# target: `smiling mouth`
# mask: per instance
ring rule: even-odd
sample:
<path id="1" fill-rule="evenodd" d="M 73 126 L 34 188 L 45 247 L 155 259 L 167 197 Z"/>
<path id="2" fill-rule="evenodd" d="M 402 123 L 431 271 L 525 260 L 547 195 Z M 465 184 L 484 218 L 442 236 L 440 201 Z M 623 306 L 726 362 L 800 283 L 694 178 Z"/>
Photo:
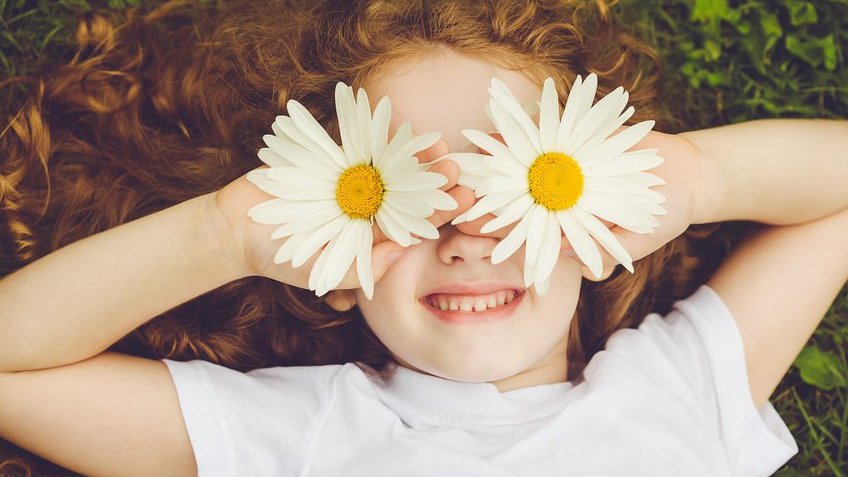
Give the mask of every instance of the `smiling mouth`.
<path id="1" fill-rule="evenodd" d="M 523 295 L 524 291 L 512 289 L 513 290 L 502 290 L 492 293 L 475 295 L 433 294 L 426 296 L 422 301 L 431 308 L 444 312 L 463 312 L 480 313 L 491 310 L 495 310 L 508 305 Z"/>

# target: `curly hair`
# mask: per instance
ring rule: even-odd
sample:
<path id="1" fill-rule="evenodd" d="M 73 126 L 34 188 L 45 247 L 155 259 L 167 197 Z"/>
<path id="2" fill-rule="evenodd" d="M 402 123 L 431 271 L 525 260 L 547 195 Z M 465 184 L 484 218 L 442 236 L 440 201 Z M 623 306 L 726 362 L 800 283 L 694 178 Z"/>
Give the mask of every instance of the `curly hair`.
<path id="1" fill-rule="evenodd" d="M 438 45 L 521 70 L 536 81 L 552 76 L 562 97 L 578 74 L 598 73 L 600 94 L 624 85 L 637 112 L 632 120 L 657 119 L 658 129 L 670 131 L 677 126 L 657 98 L 662 79 L 657 53 L 619 26 L 605 1 L 559 0 L 412 1 L 372 0 L 286 1 L 266 0 L 216 6 L 171 1 L 150 9 L 134 8 L 118 16 L 89 12 L 79 19 L 74 58 L 40 73 L 5 81 L 25 83 L 33 93 L 9 113 L 0 140 L 0 278 L 69 243 L 217 189 L 262 164 L 256 154 L 271 123 L 291 98 L 303 104 L 335 135 L 333 85 L 340 80 L 356 87 L 381 74 L 391 63 Z M 113 345 L 110 349 L 149 358 L 202 359 L 243 371 L 270 366 L 317 365 L 359 361 L 381 373 L 391 371 L 394 359 L 367 326 L 357 307 L 338 313 L 309 291 L 261 277 L 249 277 L 226 284 L 154 317 Z M 710 274 L 732 240 L 715 233 L 719 226 L 694 226 L 652 254 L 634 263 L 635 274 L 618 269 L 606 281 L 584 282 L 568 340 L 568 380 L 576 380 L 613 331 L 637 326 L 649 311 L 665 313 L 674 301 L 687 295 Z M 27 465 L 9 459 L 3 466 Z"/>

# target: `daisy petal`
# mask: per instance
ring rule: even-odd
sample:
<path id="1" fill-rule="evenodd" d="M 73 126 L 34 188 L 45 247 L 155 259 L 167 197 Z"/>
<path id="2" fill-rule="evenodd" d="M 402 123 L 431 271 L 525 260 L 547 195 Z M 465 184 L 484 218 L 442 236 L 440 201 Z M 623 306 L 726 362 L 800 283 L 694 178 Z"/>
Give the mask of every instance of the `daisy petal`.
<path id="1" fill-rule="evenodd" d="M 264 163 L 271 167 L 280 166 L 292 166 L 293 164 L 282 156 L 278 154 L 269 148 L 262 148 L 258 151 L 257 155 Z"/>
<path id="2" fill-rule="evenodd" d="M 411 237 L 410 233 L 394 220 L 390 214 L 386 212 L 385 208 L 381 207 L 375 215 L 375 219 L 379 228 L 387 238 L 405 247 L 409 246 L 411 243 Z"/>
<path id="3" fill-rule="evenodd" d="M 265 224 L 280 224 L 291 221 L 320 212 L 326 209 L 331 209 L 341 211 L 334 200 L 304 202 L 293 206 L 288 199 L 277 199 L 269 200 L 255 205 L 247 211 L 247 215 L 255 222 Z"/>
<path id="4" fill-rule="evenodd" d="M 395 180 L 391 186 L 391 191 L 408 191 L 421 190 L 436 189 L 448 183 L 447 177 L 442 174 L 434 172 L 418 172 L 411 176 L 410 175 L 408 180 L 400 181 Z"/>
<path id="5" fill-rule="evenodd" d="M 619 201 L 611 200 L 606 196 L 591 194 L 584 194 L 580 199 L 577 204 L 585 211 L 602 219 L 623 227 L 628 225 L 633 226 L 639 226 L 642 222 L 637 216 L 631 213 L 624 208 L 619 206 Z"/>
<path id="6" fill-rule="evenodd" d="M 398 192 L 397 195 L 404 197 L 405 200 L 413 200 L 422 202 L 432 208 L 440 210 L 452 210 L 457 209 L 458 205 L 454 198 L 445 192 L 439 189 L 436 189 L 428 191 L 408 191 Z"/>
<path id="7" fill-rule="evenodd" d="M 384 199 L 387 203 L 391 203 L 393 207 L 407 214 L 419 217 L 429 217 L 434 212 L 434 208 L 430 206 L 427 202 L 421 200 L 417 200 L 404 192 L 386 191 L 384 194 Z"/>
<path id="8" fill-rule="evenodd" d="M 374 289 L 374 279 L 372 269 L 372 258 L 373 236 L 370 224 L 361 220 L 361 224 L 358 224 L 360 236 L 359 240 L 357 241 L 358 245 L 356 260 L 356 267 L 358 280 L 363 292 L 370 301 L 373 297 Z"/>
<path id="9" fill-rule="evenodd" d="M 324 156 L 315 155 L 315 154 L 292 141 L 281 139 L 273 135 L 266 135 L 262 137 L 272 152 L 283 158 L 289 164 L 280 164 L 280 166 L 295 166 L 303 169 L 317 176 L 329 181 L 335 181 L 343 170 L 335 162 Z"/>
<path id="10" fill-rule="evenodd" d="M 381 168 L 385 168 L 388 164 L 384 159 L 392 157 L 401 149 L 399 148 L 408 143 L 412 138 L 411 125 L 408 121 L 404 121 L 397 129 L 394 135 L 384 150 L 381 162 Z"/>
<path id="11" fill-rule="evenodd" d="M 529 213 L 530 217 L 528 226 L 527 239 L 525 250 L 525 262 L 524 273 L 525 286 L 529 286 L 533 280 L 538 257 L 546 235 L 547 219 L 548 210 L 542 206 L 537 205 L 532 207 Z"/>
<path id="12" fill-rule="evenodd" d="M 508 205 L 518 198 L 524 192 L 520 191 L 505 191 L 501 192 L 495 192 L 487 195 L 475 203 L 467 212 L 467 220 L 474 220 L 501 207 Z"/>
<path id="13" fill-rule="evenodd" d="M 388 215 L 405 230 L 427 239 L 438 239 L 438 231 L 430 222 L 423 218 L 410 216 L 401 212 L 388 203 L 384 203 L 381 209 L 385 209 L 385 213 Z"/>
<path id="14" fill-rule="evenodd" d="M 355 105 L 352 88 L 342 82 L 337 82 L 335 90 L 335 102 L 338 127 L 343 147 L 344 156 L 346 160 L 342 167 L 345 169 L 355 164 L 359 155 L 360 148 L 359 141 L 359 128 L 356 122 L 354 113 Z"/>
<path id="15" fill-rule="evenodd" d="M 544 280 L 535 282 L 534 285 L 536 290 L 536 294 L 540 296 L 545 296 L 549 288 L 550 280 L 549 278 Z"/>
<path id="16" fill-rule="evenodd" d="M 618 156 L 642 140 L 654 126 L 655 120 L 649 120 L 643 121 L 627 128 L 615 135 L 607 139 L 598 145 L 597 155 L 601 157 Z"/>
<path id="17" fill-rule="evenodd" d="M 332 244 L 336 237 L 333 238 L 330 243 L 322 250 L 321 250 L 317 259 L 314 263 L 312 268 L 309 274 L 307 287 L 311 290 L 315 291 L 317 296 L 321 296 L 324 294 L 317 291 L 319 287 L 321 278 L 324 274 L 328 263 L 329 253 L 329 246 Z"/>
<path id="18" fill-rule="evenodd" d="M 500 105 L 503 109 L 513 120 L 533 147 L 537 156 L 542 153 L 542 149 L 539 139 L 539 129 L 525 111 L 521 105 L 505 85 L 498 78 L 492 78 L 492 86 L 489 90 L 493 103 Z"/>
<path id="19" fill-rule="evenodd" d="M 505 176 L 497 176 L 493 177 L 487 178 L 481 182 L 480 186 L 476 189 L 475 194 L 478 197 L 488 194 L 505 191 L 516 191 L 527 192 L 529 187 L 525 176 L 519 179 L 517 178 Z"/>
<path id="20" fill-rule="evenodd" d="M 316 229 L 326 223 L 344 214 L 338 207 L 332 208 L 328 207 L 312 213 L 308 215 L 303 214 L 295 221 L 287 223 L 278 228 L 271 236 L 271 239 L 276 239 L 288 236 L 294 234 Z"/>
<path id="21" fill-rule="evenodd" d="M 503 213 L 485 224 L 480 229 L 481 233 L 489 233 L 499 229 L 509 224 L 514 222 L 527 213 L 528 209 L 535 203 L 532 198 L 525 194 L 507 206 Z"/>
<path id="22" fill-rule="evenodd" d="M 642 185 L 649 187 L 661 185 L 665 185 L 666 181 L 660 177 L 650 173 L 642 172 L 634 172 L 632 173 L 624 174 L 617 176 L 619 178 L 625 181 L 632 182 L 636 182 Z"/>
<path id="23" fill-rule="evenodd" d="M 320 288 L 316 287 L 320 296 L 328 291 L 337 287 L 346 274 L 354 260 L 356 252 L 359 247 L 358 241 L 361 237 L 356 222 L 366 222 L 361 219 L 348 221 L 344 229 L 332 240 L 336 243 L 331 242 L 327 249 L 328 256 L 327 260 L 328 264 L 324 271 L 322 278 L 319 282 Z"/>
<path id="24" fill-rule="evenodd" d="M 584 143 L 596 137 L 597 132 L 605 125 L 619 116 L 626 102 L 625 91 L 619 86 L 595 104 L 583 117 L 575 127 L 571 135 L 568 139 L 565 144 L 564 152 L 569 155 L 573 155 Z"/>
<path id="25" fill-rule="evenodd" d="M 387 164 L 399 159 L 403 159 L 414 156 L 421 151 L 425 150 L 437 142 L 441 137 L 439 133 L 431 132 L 416 137 L 411 140 L 397 149 L 393 151 L 391 155 L 387 155 L 384 160 Z"/>
<path id="26" fill-rule="evenodd" d="M 315 175 L 307 173 L 302 169 L 298 167 L 272 167 L 267 170 L 268 178 L 277 182 L 282 186 L 294 188 L 298 188 L 335 190 L 336 184 L 336 180 L 327 180 Z"/>
<path id="27" fill-rule="evenodd" d="M 320 152 L 329 157 L 340 166 L 344 167 L 345 163 L 343 155 L 338 146 L 328 134 L 324 128 L 319 124 L 308 110 L 298 102 L 290 99 L 287 103 L 287 109 L 297 128 L 310 138 L 320 149 L 314 152 Z M 288 135 L 289 131 L 283 129 Z"/>
<path id="28" fill-rule="evenodd" d="M 605 161 L 593 162 L 583 165 L 583 173 L 587 176 L 603 176 L 620 175 L 628 173 L 650 169 L 660 165 L 665 161 L 662 157 L 654 155 L 647 155 L 643 154 L 637 155 L 628 155 L 626 154 L 613 161 Z"/>
<path id="29" fill-rule="evenodd" d="M 253 184 L 257 185 L 261 182 L 265 181 L 269 181 L 267 174 L 268 168 L 258 168 L 248 172 L 246 175 L 246 179 Z"/>
<path id="30" fill-rule="evenodd" d="M 492 157 L 475 153 L 449 153 L 441 158 L 455 161 L 460 168 L 460 173 L 464 175 L 472 175 L 481 178 L 494 176 L 496 173 L 488 163 L 483 162 Z"/>
<path id="31" fill-rule="evenodd" d="M 575 206 L 570 209 L 573 213 L 574 217 L 611 255 L 629 271 L 633 273 L 632 259 L 629 254 L 610 230 L 595 217 L 585 212 L 579 206 Z"/>
<path id="32" fill-rule="evenodd" d="M 316 231 L 296 249 L 292 259 L 292 265 L 297 268 L 304 263 L 320 248 L 329 240 L 339 232 L 350 219 L 347 215 L 343 214 L 319 227 Z"/>
<path id="33" fill-rule="evenodd" d="M 492 116 L 496 126 L 508 146 L 521 163 L 529 166 L 539 154 L 537 149 L 521 127 L 509 113 L 498 103 L 494 101 L 490 101 L 489 105 Z"/>
<path id="34" fill-rule="evenodd" d="M 564 151 L 568 142 L 570 137 L 578 124 L 590 109 L 596 93 L 597 83 L 597 75 L 593 73 L 588 75 L 585 81 L 578 75 L 569 93 L 558 133 L 556 151 Z"/>
<path id="35" fill-rule="evenodd" d="M 373 157 L 371 145 L 372 139 L 371 113 L 370 104 L 365 90 L 361 88 L 357 92 L 356 119 L 359 126 L 360 140 L 360 154 L 362 154 L 362 160 L 369 161 Z"/>
<path id="36" fill-rule="evenodd" d="M 561 246 L 562 232 L 555 211 L 548 211 L 545 218 L 546 224 L 546 236 L 542 244 L 537 261 L 535 277 L 533 281 L 536 285 L 538 293 L 540 282 L 547 282 L 549 277 L 557 262 Z"/>
<path id="37" fill-rule="evenodd" d="M 601 255 L 595 243 L 584 228 L 574 217 L 572 211 L 574 208 L 557 212 L 557 217 L 568 241 L 578 258 L 586 265 L 596 278 L 600 278 L 603 271 L 603 264 Z"/>
<path id="38" fill-rule="evenodd" d="M 509 234 L 496 245 L 492 251 L 491 258 L 492 264 L 497 264 L 503 261 L 513 254 L 521 245 L 526 240 L 527 234 L 527 229 L 529 214 L 525 214 L 515 227 L 511 230 Z"/>
<path id="39" fill-rule="evenodd" d="M 597 134 L 597 137 L 603 139 L 608 137 L 620 127 L 623 126 L 626 121 L 630 119 L 635 112 L 635 107 L 629 106 L 615 121 L 611 121 L 600 129 Z M 579 150 L 575 152 L 575 157 L 579 154 Z"/>
<path id="40" fill-rule="evenodd" d="M 547 78 L 544 83 L 540 107 L 539 129 L 540 137 L 541 151 L 548 152 L 554 151 L 556 147 L 556 138 L 558 130 L 560 117 L 559 112 L 559 102 L 557 92 L 552 78 Z"/>
<path id="41" fill-rule="evenodd" d="M 294 252 L 309 236 L 308 232 L 302 234 L 298 234 L 288 237 L 280 247 L 276 253 L 274 259 L 274 264 L 280 264 L 285 262 L 291 260 Z"/>
<path id="42" fill-rule="evenodd" d="M 523 162 L 504 144 L 490 135 L 483 132 L 471 129 L 462 129 L 463 135 L 473 143 L 488 153 L 492 156 L 496 156 L 503 159 L 511 159 L 506 163 L 513 163 L 517 165 L 522 165 L 525 167 L 516 167 L 517 173 L 525 173 L 527 168 L 535 157 L 525 157 Z"/>
<path id="43" fill-rule="evenodd" d="M 390 122 L 391 108 L 391 104 L 388 97 L 384 96 L 377 105 L 374 112 L 371 125 L 372 129 L 371 142 L 372 162 L 376 168 L 382 168 L 382 159 L 388 143 L 388 131 Z"/>

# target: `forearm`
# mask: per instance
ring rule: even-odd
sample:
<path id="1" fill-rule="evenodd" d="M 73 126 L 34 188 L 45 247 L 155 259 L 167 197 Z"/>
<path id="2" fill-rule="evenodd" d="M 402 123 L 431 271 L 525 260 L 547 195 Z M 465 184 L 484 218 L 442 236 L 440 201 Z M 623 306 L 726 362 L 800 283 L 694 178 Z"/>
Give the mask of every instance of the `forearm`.
<path id="1" fill-rule="evenodd" d="M 749 220 L 778 225 L 801 223 L 823 217 L 848 207 L 848 121 L 783 119 L 753 121 L 732 125 L 683 133 L 680 134 L 694 144 L 701 154 L 703 191 L 692 223 L 705 223 L 729 220 Z"/>
<path id="2" fill-rule="evenodd" d="M 88 358 L 101 352 L 132 330 L 157 315 L 205 292 L 246 275 L 228 243 L 224 227 L 215 214 L 213 194 L 206 194 L 70 244 L 43 257 L 10 275 L 0 282 L 0 371 L 19 371 L 62 365 Z"/>

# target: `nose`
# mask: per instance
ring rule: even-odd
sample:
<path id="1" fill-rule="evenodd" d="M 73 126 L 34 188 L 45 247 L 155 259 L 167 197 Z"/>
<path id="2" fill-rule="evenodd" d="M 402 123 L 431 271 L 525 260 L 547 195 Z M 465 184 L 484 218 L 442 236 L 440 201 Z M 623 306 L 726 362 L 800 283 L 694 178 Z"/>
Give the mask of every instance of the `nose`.
<path id="1" fill-rule="evenodd" d="M 458 230 L 456 226 L 448 224 L 439 229 L 440 236 L 437 251 L 439 259 L 445 264 L 450 265 L 455 263 L 464 262 L 471 263 L 481 260 L 490 260 L 492 251 L 499 241 L 496 237 L 479 236 L 466 234 Z"/>

